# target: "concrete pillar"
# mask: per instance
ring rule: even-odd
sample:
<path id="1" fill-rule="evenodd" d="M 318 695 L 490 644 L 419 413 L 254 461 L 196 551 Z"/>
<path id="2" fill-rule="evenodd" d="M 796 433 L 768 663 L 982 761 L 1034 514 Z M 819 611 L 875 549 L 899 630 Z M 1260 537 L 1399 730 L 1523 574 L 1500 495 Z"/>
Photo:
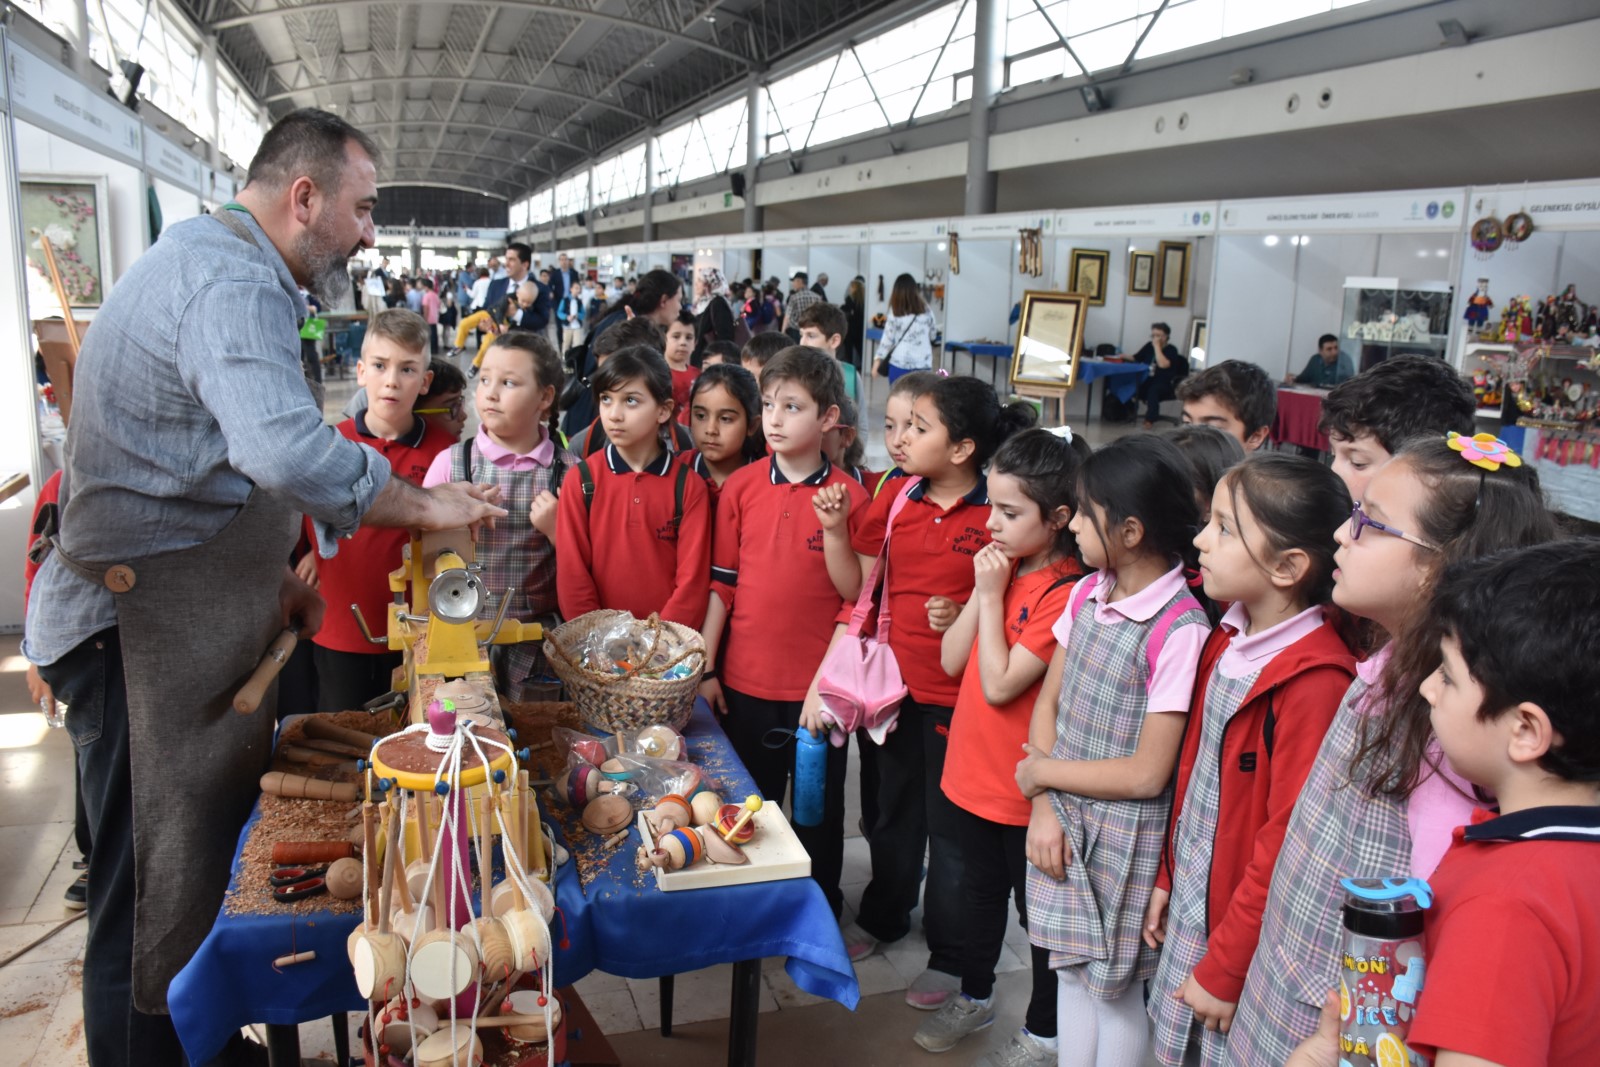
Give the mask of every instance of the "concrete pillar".
<path id="1" fill-rule="evenodd" d="M 765 101 L 759 74 L 751 73 L 747 88 L 747 153 L 744 171 L 745 188 L 743 210 L 743 232 L 752 233 L 761 231 L 763 227 L 763 210 L 757 205 L 756 192 L 759 164 L 764 154 L 765 144 Z"/>
<path id="2" fill-rule="evenodd" d="M 550 193 L 551 207 L 551 220 L 549 232 L 549 246 L 548 251 L 555 252 L 558 244 L 558 236 L 559 220 L 556 214 L 556 186 L 552 185 Z"/>
<path id="3" fill-rule="evenodd" d="M 653 197 L 655 186 L 655 130 L 647 132 L 645 144 L 645 194 L 643 210 L 643 226 L 642 239 L 647 242 L 655 239 L 655 232 L 653 212 Z"/>
<path id="4" fill-rule="evenodd" d="M 96 84 L 98 78 L 89 54 L 89 23 L 87 0 L 74 0 L 63 12 L 70 54 L 70 67 L 80 79 L 89 84 Z"/>
<path id="5" fill-rule="evenodd" d="M 970 104 L 967 169 L 963 212 L 969 216 L 993 213 L 996 209 L 996 178 L 989 166 L 989 122 L 992 105 L 1003 87 L 1007 5 L 1005 0 L 975 0 L 976 17 L 973 70 L 973 89 Z"/>
<path id="6" fill-rule="evenodd" d="M 201 44 L 202 80 L 202 109 L 211 118 L 212 126 L 207 152 L 207 164 L 213 168 L 221 168 L 222 157 L 219 147 L 221 128 L 218 71 L 218 47 L 215 35 L 206 35 Z"/>
<path id="7" fill-rule="evenodd" d="M 587 191 L 586 196 L 586 202 L 588 206 L 585 214 L 586 224 L 586 246 L 592 248 L 596 246 L 596 230 L 594 184 L 594 171 L 592 165 L 586 172 Z"/>

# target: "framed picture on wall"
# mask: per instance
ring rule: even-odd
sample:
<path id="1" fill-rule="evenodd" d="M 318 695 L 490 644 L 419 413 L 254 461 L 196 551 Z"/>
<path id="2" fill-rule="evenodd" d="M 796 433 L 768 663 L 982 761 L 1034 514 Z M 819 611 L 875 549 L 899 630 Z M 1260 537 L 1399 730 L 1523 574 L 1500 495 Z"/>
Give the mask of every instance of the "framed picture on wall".
<path id="1" fill-rule="evenodd" d="M 30 318 L 41 319 L 58 313 L 59 309 L 40 238 L 49 237 L 69 305 L 79 308 L 98 308 L 104 301 L 103 283 L 109 266 L 110 244 L 107 185 L 104 176 L 76 176 L 25 174 L 20 176 L 20 202 L 28 277 Z"/>
<path id="2" fill-rule="evenodd" d="M 1130 253 L 1129 276 L 1129 294 L 1139 296 L 1153 296 L 1155 287 L 1156 265 L 1156 255 L 1150 252 L 1134 251 Z"/>
<path id="3" fill-rule="evenodd" d="M 1030 290 L 1023 294 L 1010 378 L 1013 388 L 1020 394 L 1059 393 L 1070 389 L 1076 382 L 1088 299 L 1082 294 Z"/>
<path id="4" fill-rule="evenodd" d="M 1183 306 L 1187 304 L 1189 276 L 1190 244 L 1183 242 L 1171 242 L 1163 241 L 1159 244 L 1157 282 L 1154 304 L 1169 306 Z"/>
<path id="5" fill-rule="evenodd" d="M 1193 353 L 1196 349 L 1203 351 L 1208 347 L 1208 335 L 1207 320 L 1203 318 L 1193 318 L 1190 323 L 1188 353 Z"/>
<path id="6" fill-rule="evenodd" d="M 1090 305 L 1101 306 L 1105 304 L 1110 253 L 1105 250 L 1072 249 L 1070 267 L 1071 292 L 1084 296 Z"/>

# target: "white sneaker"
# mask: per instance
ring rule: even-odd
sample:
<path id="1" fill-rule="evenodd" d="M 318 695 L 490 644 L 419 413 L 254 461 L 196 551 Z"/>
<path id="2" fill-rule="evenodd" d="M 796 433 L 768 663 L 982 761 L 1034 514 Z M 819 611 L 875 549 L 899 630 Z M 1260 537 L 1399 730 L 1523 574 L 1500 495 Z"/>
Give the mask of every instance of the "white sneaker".
<path id="1" fill-rule="evenodd" d="M 1057 1050 L 1045 1047 L 1025 1029 L 1021 1029 L 1000 1049 L 992 1052 L 979 1061 L 977 1067 L 1053 1067 L 1058 1061 Z"/>
<path id="2" fill-rule="evenodd" d="M 991 1003 L 987 1005 L 959 993 L 950 997 L 936 1013 L 919 1027 L 914 1036 L 914 1041 L 925 1050 L 936 1053 L 948 1051 L 968 1035 L 992 1026 L 996 1017 Z"/>

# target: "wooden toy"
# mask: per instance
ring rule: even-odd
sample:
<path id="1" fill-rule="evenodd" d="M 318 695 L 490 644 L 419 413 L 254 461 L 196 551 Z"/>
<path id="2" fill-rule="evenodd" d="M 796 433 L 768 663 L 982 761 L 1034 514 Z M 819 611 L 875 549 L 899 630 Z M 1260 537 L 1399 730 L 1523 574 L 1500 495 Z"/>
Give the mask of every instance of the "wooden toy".
<path id="1" fill-rule="evenodd" d="M 722 798 L 717 794 L 708 790 L 702 790 L 694 795 L 690 801 L 692 812 L 692 825 L 701 826 L 712 823 L 723 806 Z"/>
<path id="2" fill-rule="evenodd" d="M 756 828 L 750 821 L 755 812 L 760 810 L 764 804 L 758 795 L 751 794 L 743 806 L 725 805 L 720 808 L 715 826 L 725 841 L 737 845 L 747 844 L 754 838 Z"/>
<path id="3" fill-rule="evenodd" d="M 418 1067 L 476 1067 L 483 1062 L 484 1048 L 472 1025 L 457 1025 L 453 1027 L 447 1022 L 441 1021 L 440 1028 L 418 1043 L 415 1050 L 415 1062 Z"/>
<path id="4" fill-rule="evenodd" d="M 337 899 L 353 899 L 361 893 L 362 883 L 362 867 L 359 861 L 348 857 L 337 860 L 329 866 L 325 879 L 329 894 Z"/>
<path id="5" fill-rule="evenodd" d="M 629 825 L 632 820 L 633 808 L 626 799 L 615 795 L 605 795 L 594 799 L 584 808 L 581 818 L 585 828 L 598 835 L 607 836 Z"/>
<path id="6" fill-rule="evenodd" d="M 677 828 L 693 825 L 693 811 L 689 801 L 680 795 L 669 793 L 662 797 L 655 807 L 645 814 L 653 831 L 658 834 Z"/>
<path id="7" fill-rule="evenodd" d="M 340 801 L 354 803 L 360 798 L 359 789 L 354 784 L 329 781 L 281 772 L 269 772 L 261 777 L 260 784 L 262 792 L 282 797 Z"/>

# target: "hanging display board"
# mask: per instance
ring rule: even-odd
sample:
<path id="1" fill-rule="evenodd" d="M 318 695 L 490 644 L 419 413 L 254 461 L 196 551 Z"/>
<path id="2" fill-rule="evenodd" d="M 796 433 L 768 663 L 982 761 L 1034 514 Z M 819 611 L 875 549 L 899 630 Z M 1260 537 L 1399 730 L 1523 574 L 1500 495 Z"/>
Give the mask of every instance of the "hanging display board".
<path id="1" fill-rule="evenodd" d="M 210 173 L 198 159 L 182 146 L 146 127 L 142 132 L 144 160 L 146 167 L 157 175 L 195 193 L 203 193 Z"/>
<path id="2" fill-rule="evenodd" d="M 1219 229 L 1223 232 L 1251 232 L 1310 233 L 1340 231 L 1382 232 L 1387 231 L 1455 231 L 1462 228 L 1467 199 L 1463 188 L 1446 188 L 1388 193 L 1224 201 L 1219 204 Z"/>
<path id="3" fill-rule="evenodd" d="M 143 163 L 142 141 L 143 125 L 136 116 L 107 95 L 99 94 L 78 80 L 67 70 L 45 59 L 8 37 L 4 45 L 12 105 L 18 113 L 78 143 L 138 164 Z"/>
<path id="4" fill-rule="evenodd" d="M 1087 237 L 1099 235 L 1206 234 L 1216 230 L 1218 214 L 1218 202 L 1211 201 L 1186 204 L 1174 204 L 1085 209 L 1057 213 L 1054 217 L 1054 231 L 1057 236 Z"/>

